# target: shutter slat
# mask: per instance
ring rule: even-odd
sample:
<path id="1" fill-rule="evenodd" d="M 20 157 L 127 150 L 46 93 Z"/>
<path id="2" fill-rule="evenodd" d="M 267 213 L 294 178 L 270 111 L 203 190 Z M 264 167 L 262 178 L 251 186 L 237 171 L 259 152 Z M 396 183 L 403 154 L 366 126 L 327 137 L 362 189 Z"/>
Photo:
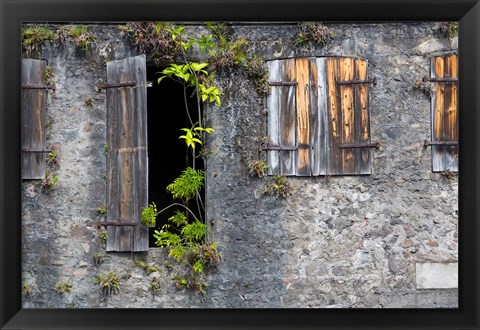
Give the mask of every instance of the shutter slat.
<path id="1" fill-rule="evenodd" d="M 446 141 L 458 141 L 458 126 L 457 119 L 458 121 L 457 110 L 458 106 L 457 95 L 457 83 L 449 82 L 444 83 L 444 124 L 443 135 Z M 445 153 L 444 156 L 444 162 L 445 170 L 454 171 L 458 171 L 458 146 L 444 146 Z M 445 58 L 445 65 L 444 76 L 447 78 L 456 77 L 458 76 L 457 67 L 457 55 L 450 55 Z"/>
<path id="2" fill-rule="evenodd" d="M 444 87 L 445 83 L 441 82 L 436 82 L 436 90 L 432 102 L 432 112 L 433 116 L 432 121 L 432 141 L 444 141 L 443 129 L 444 125 Z M 444 167 L 444 160 L 445 146 L 432 146 L 432 163 L 433 171 L 443 171 Z M 432 64 L 432 78 L 444 78 L 444 57 L 434 57 Z"/>
<path id="3" fill-rule="evenodd" d="M 21 114 L 22 118 L 21 145 L 22 149 L 46 150 L 46 136 L 45 132 L 46 118 L 46 89 L 22 89 L 21 96 L 22 94 Z M 22 154 L 22 179 L 44 179 L 46 170 L 46 153 L 42 152 L 30 152 L 24 151 Z M 46 63 L 44 60 L 29 59 L 22 59 L 22 85 L 46 85 L 45 79 Z"/>
<path id="4" fill-rule="evenodd" d="M 281 88 L 277 86 L 271 86 L 271 93 L 267 96 L 266 107 L 267 105 L 268 126 L 267 130 L 268 132 L 269 144 L 277 146 L 279 145 L 279 124 L 280 106 Z M 269 166 L 268 171 L 268 175 L 278 175 L 280 171 L 279 155 L 279 151 L 275 150 L 269 150 L 267 153 L 267 162 Z M 272 61 L 267 63 L 271 81 L 281 81 L 281 73 L 280 71 L 281 61 Z"/>
<path id="5" fill-rule="evenodd" d="M 141 209 L 148 205 L 147 178 L 147 142 L 146 119 L 147 112 L 146 95 L 146 65 L 145 54 L 131 58 L 107 63 L 107 83 L 121 83 L 127 81 L 136 81 L 136 87 L 107 88 L 108 160 L 107 222 L 118 221 L 122 223 L 136 222 L 137 226 L 107 226 L 108 235 L 107 251 L 148 251 L 148 228 L 141 223 Z M 132 148 L 132 152 L 117 152 L 121 149 Z"/>
<path id="6" fill-rule="evenodd" d="M 355 144 L 370 144 L 370 133 L 369 126 L 370 128 L 368 105 L 368 92 L 369 84 L 359 84 L 354 86 L 355 98 Z M 371 174 L 370 159 L 370 155 L 371 153 L 369 148 L 358 148 L 356 152 L 357 174 Z M 358 59 L 355 62 L 355 79 L 360 80 L 367 80 L 367 61 Z"/>
<path id="7" fill-rule="evenodd" d="M 342 123 L 341 127 L 342 131 L 342 144 L 355 143 L 355 134 L 354 136 L 355 122 L 354 104 L 353 85 L 340 85 L 341 105 L 341 113 Z M 356 174 L 355 163 L 356 150 L 348 149 L 344 149 L 341 151 L 342 155 L 342 174 Z M 346 81 L 354 79 L 354 61 L 350 58 L 341 58 L 339 61 L 339 74 L 340 80 Z"/>
<path id="8" fill-rule="evenodd" d="M 296 147 L 296 101 L 295 94 L 297 88 L 293 85 L 288 86 L 276 87 L 281 90 L 280 92 L 280 108 L 279 131 L 279 140 L 280 146 L 287 148 Z M 285 175 L 290 176 L 296 174 L 296 151 L 291 151 L 284 150 L 279 151 L 280 159 L 280 175 Z M 296 75 L 295 60 L 284 60 L 282 68 L 282 81 L 287 82 L 294 82 Z"/>
<path id="9" fill-rule="evenodd" d="M 337 67 L 338 66 L 337 59 L 333 58 L 329 58 L 327 61 L 327 84 L 328 102 L 329 140 L 328 144 L 329 148 L 329 155 L 327 163 L 327 174 L 330 175 L 342 174 L 342 162 L 341 153 L 338 147 L 341 142 L 341 121 L 342 119 L 337 85 L 336 82 L 338 80 Z"/>
<path id="10" fill-rule="evenodd" d="M 297 144 L 304 144 L 308 145 L 310 142 L 310 97 L 309 74 L 309 61 L 305 58 L 297 58 L 295 62 L 297 86 L 296 91 L 297 129 Z M 311 176 L 310 157 L 310 148 L 299 148 L 297 152 L 297 176 Z"/>
<path id="11" fill-rule="evenodd" d="M 318 132 L 314 133 L 317 139 L 316 144 L 313 149 L 314 157 L 314 161 L 312 164 L 312 175 L 323 175 L 327 174 L 327 160 L 330 153 L 330 145 L 327 143 L 330 132 L 328 117 L 327 72 L 327 62 L 325 58 L 318 58 L 315 60 L 318 73 L 317 76 L 317 100 L 318 120 Z"/>
<path id="12" fill-rule="evenodd" d="M 319 134 L 321 130 L 319 124 L 320 111 L 318 102 L 319 94 L 318 90 L 319 90 L 318 84 L 319 80 L 318 78 L 319 70 L 317 66 L 317 62 L 315 58 L 311 58 L 309 61 L 309 101 L 310 109 L 309 113 L 310 133 L 309 139 L 310 151 L 310 155 L 311 175 L 315 176 L 319 175 L 320 171 L 320 154 L 319 150 L 320 138 Z"/>

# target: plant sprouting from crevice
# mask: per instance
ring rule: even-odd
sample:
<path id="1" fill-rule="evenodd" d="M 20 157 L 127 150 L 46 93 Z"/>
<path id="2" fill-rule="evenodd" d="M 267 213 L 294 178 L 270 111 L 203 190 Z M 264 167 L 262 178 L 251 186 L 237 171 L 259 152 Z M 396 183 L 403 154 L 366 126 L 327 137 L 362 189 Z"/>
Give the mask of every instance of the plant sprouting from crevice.
<path id="1" fill-rule="evenodd" d="M 452 38 L 458 35 L 459 29 L 458 22 L 442 22 L 440 25 L 440 31 L 443 36 L 448 38 Z"/>
<path id="2" fill-rule="evenodd" d="M 265 187 L 264 191 L 263 189 L 263 194 L 270 195 L 275 195 L 283 197 L 286 197 L 292 194 L 292 187 L 290 183 L 287 179 L 287 177 L 274 175 L 271 180 L 271 181 L 266 182 Z"/>
<path id="3" fill-rule="evenodd" d="M 66 25 L 68 26 L 63 26 L 57 30 L 55 37 L 55 41 L 60 44 L 65 44 L 68 42 L 73 42 L 77 48 L 82 49 L 84 52 L 92 48 L 92 45 L 96 38 L 94 33 L 89 30 L 88 26 L 84 25 Z"/>
<path id="4" fill-rule="evenodd" d="M 257 160 L 259 159 L 251 161 L 250 165 L 249 174 L 256 177 L 262 178 L 266 176 L 269 165 L 266 164 L 264 160 Z"/>
<path id="5" fill-rule="evenodd" d="M 296 44 L 309 43 L 315 43 L 323 47 L 324 46 L 333 39 L 333 33 L 326 27 L 324 23 L 320 22 L 303 22 L 299 23 L 298 30 L 296 37 Z"/>
<path id="6" fill-rule="evenodd" d="M 141 260 L 137 259 L 135 259 L 134 262 L 136 266 L 143 269 L 147 275 L 150 275 L 151 273 L 156 272 L 158 271 L 158 267 L 150 265 L 150 264 Z"/>
<path id="7" fill-rule="evenodd" d="M 94 282 L 94 284 L 98 284 L 101 288 L 103 294 L 108 295 L 114 294 L 118 293 L 118 292 L 120 288 L 120 278 L 117 274 L 112 271 L 110 271 L 110 272 L 104 275 L 101 274 L 97 276 Z"/>
<path id="8" fill-rule="evenodd" d="M 64 294 L 69 293 L 73 291 L 73 286 L 71 283 L 65 282 L 57 282 L 53 288 L 54 291 L 60 294 Z"/>
<path id="9" fill-rule="evenodd" d="M 46 25 L 44 26 L 35 25 L 27 27 L 22 29 L 22 47 L 26 52 L 28 56 L 33 52 L 39 52 L 44 45 L 48 42 L 53 42 L 55 37 L 55 33 Z"/>

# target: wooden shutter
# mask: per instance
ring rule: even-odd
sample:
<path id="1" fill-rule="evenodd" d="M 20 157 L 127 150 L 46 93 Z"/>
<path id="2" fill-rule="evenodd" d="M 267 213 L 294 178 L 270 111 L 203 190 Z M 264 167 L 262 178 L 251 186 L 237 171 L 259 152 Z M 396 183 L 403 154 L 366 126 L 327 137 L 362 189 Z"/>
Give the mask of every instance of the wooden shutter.
<path id="1" fill-rule="evenodd" d="M 22 99 L 21 106 L 21 119 L 22 127 L 21 131 L 22 163 L 22 179 L 42 179 L 45 177 L 46 165 L 46 136 L 45 132 L 46 120 L 46 96 L 47 88 L 45 79 L 46 63 L 44 60 L 29 59 L 22 59 L 22 90 L 21 95 Z"/>
<path id="2" fill-rule="evenodd" d="M 298 58 L 267 62 L 270 74 L 271 94 L 267 97 L 269 146 L 267 153 L 269 167 L 269 174 L 305 176 L 330 175 L 354 175 L 371 173 L 370 162 L 370 138 L 368 100 L 368 83 L 361 83 L 367 80 L 367 60 L 344 58 Z"/>
<path id="3" fill-rule="evenodd" d="M 327 175 L 356 175 L 371 174 L 370 145 L 370 130 L 368 96 L 368 83 L 361 83 L 367 80 L 367 60 L 342 57 L 340 58 L 328 58 L 326 68 L 328 104 L 328 126 L 329 134 L 327 139 L 328 151 Z"/>
<path id="4" fill-rule="evenodd" d="M 107 141 L 108 145 L 107 168 L 107 230 L 108 234 L 107 251 L 148 251 L 148 228 L 141 221 L 141 210 L 148 205 L 148 196 L 147 121 L 146 64 L 145 55 L 107 62 L 107 82 L 105 86 L 107 95 Z"/>
<path id="5" fill-rule="evenodd" d="M 432 118 L 432 170 L 435 172 L 447 171 L 458 172 L 458 71 L 458 61 L 456 53 L 443 56 L 436 56 L 431 59 L 431 76 L 436 88 L 431 100 Z"/>

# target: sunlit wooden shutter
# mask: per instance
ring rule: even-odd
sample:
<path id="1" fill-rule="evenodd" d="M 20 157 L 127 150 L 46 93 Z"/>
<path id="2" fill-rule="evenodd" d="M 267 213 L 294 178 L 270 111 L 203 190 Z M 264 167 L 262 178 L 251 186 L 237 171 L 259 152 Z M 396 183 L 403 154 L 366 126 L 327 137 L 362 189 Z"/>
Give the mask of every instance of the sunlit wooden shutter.
<path id="1" fill-rule="evenodd" d="M 267 126 L 269 141 L 267 149 L 267 157 L 270 175 L 287 175 L 306 176 L 329 175 L 354 175 L 371 173 L 369 116 L 368 103 L 367 60 L 347 58 L 297 58 L 266 62 L 269 68 L 271 92 L 267 99 L 268 122 Z"/>
<path id="2" fill-rule="evenodd" d="M 107 251 L 148 251 L 148 228 L 141 223 L 141 212 L 148 202 L 147 120 L 146 63 L 145 55 L 107 62 L 107 83 L 105 87 L 107 92 L 107 138 L 108 146 L 107 169 L 107 230 L 108 234 Z"/>
<path id="3" fill-rule="evenodd" d="M 435 172 L 449 171 L 454 172 L 458 172 L 458 97 L 458 61 L 456 53 L 443 56 L 436 56 L 431 59 L 431 74 L 432 80 L 435 85 L 435 90 L 432 96 L 431 104 L 432 112 L 432 170 Z"/>
<path id="4" fill-rule="evenodd" d="M 342 57 L 327 59 L 326 71 L 327 81 L 327 91 L 328 123 L 327 128 L 329 132 L 327 139 L 328 156 L 327 175 L 352 175 L 371 174 L 370 130 L 368 96 L 367 69 L 367 60 Z"/>
<path id="5" fill-rule="evenodd" d="M 22 179 L 42 179 L 45 177 L 46 165 L 46 136 L 45 132 L 46 120 L 46 96 L 47 88 L 45 79 L 46 63 L 44 60 L 30 59 L 22 59 L 22 90 L 21 95 L 22 99 L 21 106 L 21 121 L 22 125 L 21 134 L 22 160 Z"/>

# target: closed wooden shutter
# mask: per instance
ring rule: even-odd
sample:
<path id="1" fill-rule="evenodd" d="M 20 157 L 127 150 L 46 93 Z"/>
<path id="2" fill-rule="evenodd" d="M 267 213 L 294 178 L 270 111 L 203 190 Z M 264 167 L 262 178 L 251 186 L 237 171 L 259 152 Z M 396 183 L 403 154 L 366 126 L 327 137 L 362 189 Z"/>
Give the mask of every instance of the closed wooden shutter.
<path id="1" fill-rule="evenodd" d="M 435 90 L 432 96 L 431 104 L 432 114 L 432 170 L 435 172 L 449 171 L 454 172 L 458 172 L 458 61 L 456 53 L 442 56 L 436 56 L 431 59 L 431 73 L 432 81 L 435 85 Z"/>
<path id="2" fill-rule="evenodd" d="M 44 179 L 46 170 L 46 127 L 46 96 L 47 88 L 45 79 L 46 61 L 34 59 L 22 59 L 22 90 L 21 95 L 22 99 L 21 106 L 21 121 L 22 125 L 21 134 L 22 160 L 22 179 Z"/>
<path id="3" fill-rule="evenodd" d="M 270 167 L 268 174 L 306 176 L 329 175 L 349 175 L 370 174 L 370 129 L 368 103 L 367 60 L 342 57 L 343 58 L 301 58 L 271 61 L 267 63 L 270 74 L 271 93 L 267 98 L 268 120 L 267 126 L 269 141 L 267 156 Z"/>
<path id="4" fill-rule="evenodd" d="M 107 141 L 108 145 L 107 168 L 107 230 L 108 234 L 107 251 L 148 251 L 148 228 L 141 221 L 141 210 L 148 205 L 147 113 L 146 80 L 146 60 L 145 55 L 107 62 L 107 83 L 105 87 L 107 92 Z"/>

